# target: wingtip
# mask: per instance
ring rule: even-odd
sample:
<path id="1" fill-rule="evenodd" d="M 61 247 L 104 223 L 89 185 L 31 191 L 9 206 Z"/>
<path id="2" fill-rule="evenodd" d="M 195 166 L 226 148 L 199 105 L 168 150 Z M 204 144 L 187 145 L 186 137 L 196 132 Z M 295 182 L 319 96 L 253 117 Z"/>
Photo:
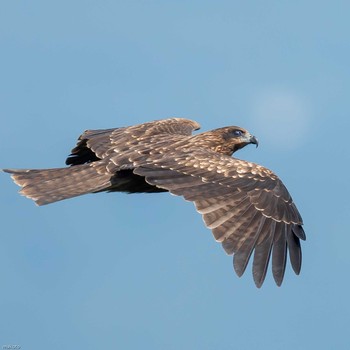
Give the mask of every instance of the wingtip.
<path id="1" fill-rule="evenodd" d="M 257 288 L 260 289 L 262 287 L 264 280 L 261 281 L 260 279 L 254 277 L 254 282 Z"/>
<path id="2" fill-rule="evenodd" d="M 241 266 L 236 266 L 235 264 L 233 265 L 234 269 L 235 272 L 238 277 L 242 277 L 245 271 L 245 269 L 242 269 Z"/>
<path id="3" fill-rule="evenodd" d="M 254 278 L 254 282 L 257 288 L 260 289 L 262 286 L 265 280 L 266 275 L 262 280 L 258 278 Z M 283 282 L 283 277 L 281 278 L 276 277 L 273 275 L 274 280 L 276 285 L 278 286 L 276 287 L 281 287 L 281 286 Z"/>
<path id="4" fill-rule="evenodd" d="M 9 169 L 5 168 L 6 169 L 0 169 L 0 171 L 7 173 L 13 173 L 13 169 Z"/>
<path id="5" fill-rule="evenodd" d="M 255 284 L 257 288 L 261 288 L 265 280 L 267 271 L 267 267 L 262 271 L 257 267 L 255 266 L 254 268 L 254 261 L 253 264 L 253 279 Z"/>
<path id="6" fill-rule="evenodd" d="M 284 276 L 280 277 L 282 276 L 277 276 L 273 275 L 274 280 L 277 286 L 280 287 L 281 287 L 283 280 Z"/>
<path id="7" fill-rule="evenodd" d="M 294 272 L 296 275 L 300 275 L 301 269 L 301 265 L 297 267 L 294 267 L 292 264 L 292 268 Z"/>
<path id="8" fill-rule="evenodd" d="M 293 233 L 300 239 L 304 241 L 306 240 L 306 235 L 304 230 L 302 226 L 300 225 L 294 225 L 292 229 Z"/>
<path id="9" fill-rule="evenodd" d="M 2 169 L 0 170 L 6 173 L 10 174 L 11 178 L 15 184 L 21 187 L 23 187 L 23 184 L 19 183 L 17 178 L 16 175 L 17 171 L 18 173 L 18 169 Z"/>

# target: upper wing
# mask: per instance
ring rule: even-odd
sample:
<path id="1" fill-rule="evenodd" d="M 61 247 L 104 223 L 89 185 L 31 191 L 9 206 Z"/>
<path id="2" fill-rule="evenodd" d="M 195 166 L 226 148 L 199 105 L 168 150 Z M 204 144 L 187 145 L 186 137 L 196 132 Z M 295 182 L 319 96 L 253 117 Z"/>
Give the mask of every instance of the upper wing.
<path id="1" fill-rule="evenodd" d="M 143 160 L 134 159 L 135 173 L 145 177 L 148 183 L 168 190 L 173 194 L 182 196 L 189 201 L 193 201 L 197 209 L 203 216 L 206 226 L 211 229 L 216 240 L 222 243 L 225 250 L 228 254 L 234 254 L 234 269 L 240 277 L 244 272 L 251 255 L 254 249 L 253 274 L 255 283 L 259 288 L 264 281 L 271 253 L 272 253 L 272 268 L 274 279 L 279 286 L 282 282 L 286 263 L 287 247 L 289 251 L 290 260 L 295 273 L 299 274 L 301 266 L 301 251 L 299 239 L 305 239 L 301 217 L 286 188 L 276 175 L 264 167 L 207 150 L 196 150 L 184 152 L 175 152 L 153 160 L 148 158 L 147 163 Z"/>
<path id="2" fill-rule="evenodd" d="M 66 161 L 66 165 L 75 165 L 95 161 L 106 157 L 119 149 L 125 151 L 129 150 L 129 146 L 137 144 L 141 142 L 146 138 L 148 139 L 154 135 L 175 135 L 190 136 L 194 130 L 198 130 L 201 126 L 196 122 L 191 120 L 180 118 L 170 118 L 128 127 L 99 130 L 86 130 L 79 138 L 76 147 L 72 149 L 71 154 Z"/>

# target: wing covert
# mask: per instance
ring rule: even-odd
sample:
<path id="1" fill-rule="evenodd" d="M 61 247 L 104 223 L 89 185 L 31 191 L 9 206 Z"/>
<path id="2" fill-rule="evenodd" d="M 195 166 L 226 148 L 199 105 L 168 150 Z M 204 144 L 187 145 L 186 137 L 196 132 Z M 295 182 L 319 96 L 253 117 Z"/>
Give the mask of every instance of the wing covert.
<path id="1" fill-rule="evenodd" d="M 76 165 L 91 162 L 105 158 L 115 152 L 127 152 L 131 148 L 137 148 L 141 149 L 143 144 L 149 142 L 153 143 L 152 136 L 167 135 L 190 136 L 194 130 L 198 130 L 200 127 L 199 123 L 188 119 L 180 118 L 169 118 L 127 127 L 99 130 L 86 130 L 78 139 L 77 145 L 73 148 L 70 155 L 66 161 L 66 165 Z M 158 143 L 159 137 L 154 137 L 154 143 Z"/>

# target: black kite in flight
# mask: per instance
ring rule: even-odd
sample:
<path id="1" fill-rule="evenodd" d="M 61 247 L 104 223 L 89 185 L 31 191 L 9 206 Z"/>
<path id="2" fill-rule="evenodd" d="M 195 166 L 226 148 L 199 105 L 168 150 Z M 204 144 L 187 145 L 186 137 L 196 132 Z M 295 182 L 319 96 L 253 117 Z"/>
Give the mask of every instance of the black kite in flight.
<path id="1" fill-rule="evenodd" d="M 65 162 L 71 167 L 52 169 L 7 169 L 3 171 L 10 173 L 15 183 L 22 187 L 20 193 L 34 200 L 38 206 L 89 193 L 102 192 L 152 193 L 168 191 L 194 203 L 198 212 L 202 214 L 206 226 L 211 229 L 216 240 L 221 243 L 227 254 L 234 255 L 233 262 L 234 268 L 239 277 L 243 274 L 253 250 L 253 275 L 256 286 L 261 287 L 265 278 L 270 257 L 272 253 L 272 272 L 277 286 L 281 285 L 285 270 L 288 249 L 292 268 L 298 275 L 301 268 L 301 254 L 300 239 L 305 240 L 305 234 L 302 227 L 302 219 L 289 193 L 279 178 L 271 170 L 256 164 L 231 157 L 233 153 L 249 144 L 258 144 L 257 139 L 243 128 L 232 126 L 192 135 L 192 131 L 200 129 L 200 125 L 194 121 L 178 118 L 172 118 L 128 127 L 102 130 L 88 130 L 81 135 L 76 146 Z"/>

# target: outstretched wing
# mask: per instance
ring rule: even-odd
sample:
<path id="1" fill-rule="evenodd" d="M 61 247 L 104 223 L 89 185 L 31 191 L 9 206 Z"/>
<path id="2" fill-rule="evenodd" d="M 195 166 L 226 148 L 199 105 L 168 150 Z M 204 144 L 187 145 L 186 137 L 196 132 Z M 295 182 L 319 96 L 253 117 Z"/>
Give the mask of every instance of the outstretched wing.
<path id="1" fill-rule="evenodd" d="M 194 130 L 198 130 L 200 126 L 197 122 L 182 118 L 170 118 L 167 119 L 150 122 L 133 126 L 113 129 L 97 130 L 86 130 L 79 138 L 76 147 L 72 149 L 71 154 L 66 161 L 66 165 L 74 165 L 81 164 L 103 159 L 117 151 L 126 151 L 134 144 L 138 144 L 144 139 L 148 139 L 154 135 L 173 135 L 190 136 Z"/>
<path id="2" fill-rule="evenodd" d="M 167 190 L 176 195 L 181 195 L 187 200 L 194 202 L 197 209 L 203 216 L 206 226 L 211 229 L 216 240 L 221 243 L 227 254 L 234 254 L 234 268 L 239 277 L 243 274 L 252 253 L 254 250 L 253 273 L 255 284 L 260 287 L 264 281 L 271 254 L 273 276 L 278 286 L 282 283 L 286 264 L 287 248 L 295 274 L 299 274 L 301 266 L 301 251 L 299 238 L 305 240 L 301 217 L 289 193 L 279 178 L 271 171 L 256 164 L 236 159 L 207 150 L 194 149 L 184 152 L 180 151 L 147 161 L 135 159 L 134 164 L 135 168 L 134 173 L 145 177 L 148 183 Z"/>

